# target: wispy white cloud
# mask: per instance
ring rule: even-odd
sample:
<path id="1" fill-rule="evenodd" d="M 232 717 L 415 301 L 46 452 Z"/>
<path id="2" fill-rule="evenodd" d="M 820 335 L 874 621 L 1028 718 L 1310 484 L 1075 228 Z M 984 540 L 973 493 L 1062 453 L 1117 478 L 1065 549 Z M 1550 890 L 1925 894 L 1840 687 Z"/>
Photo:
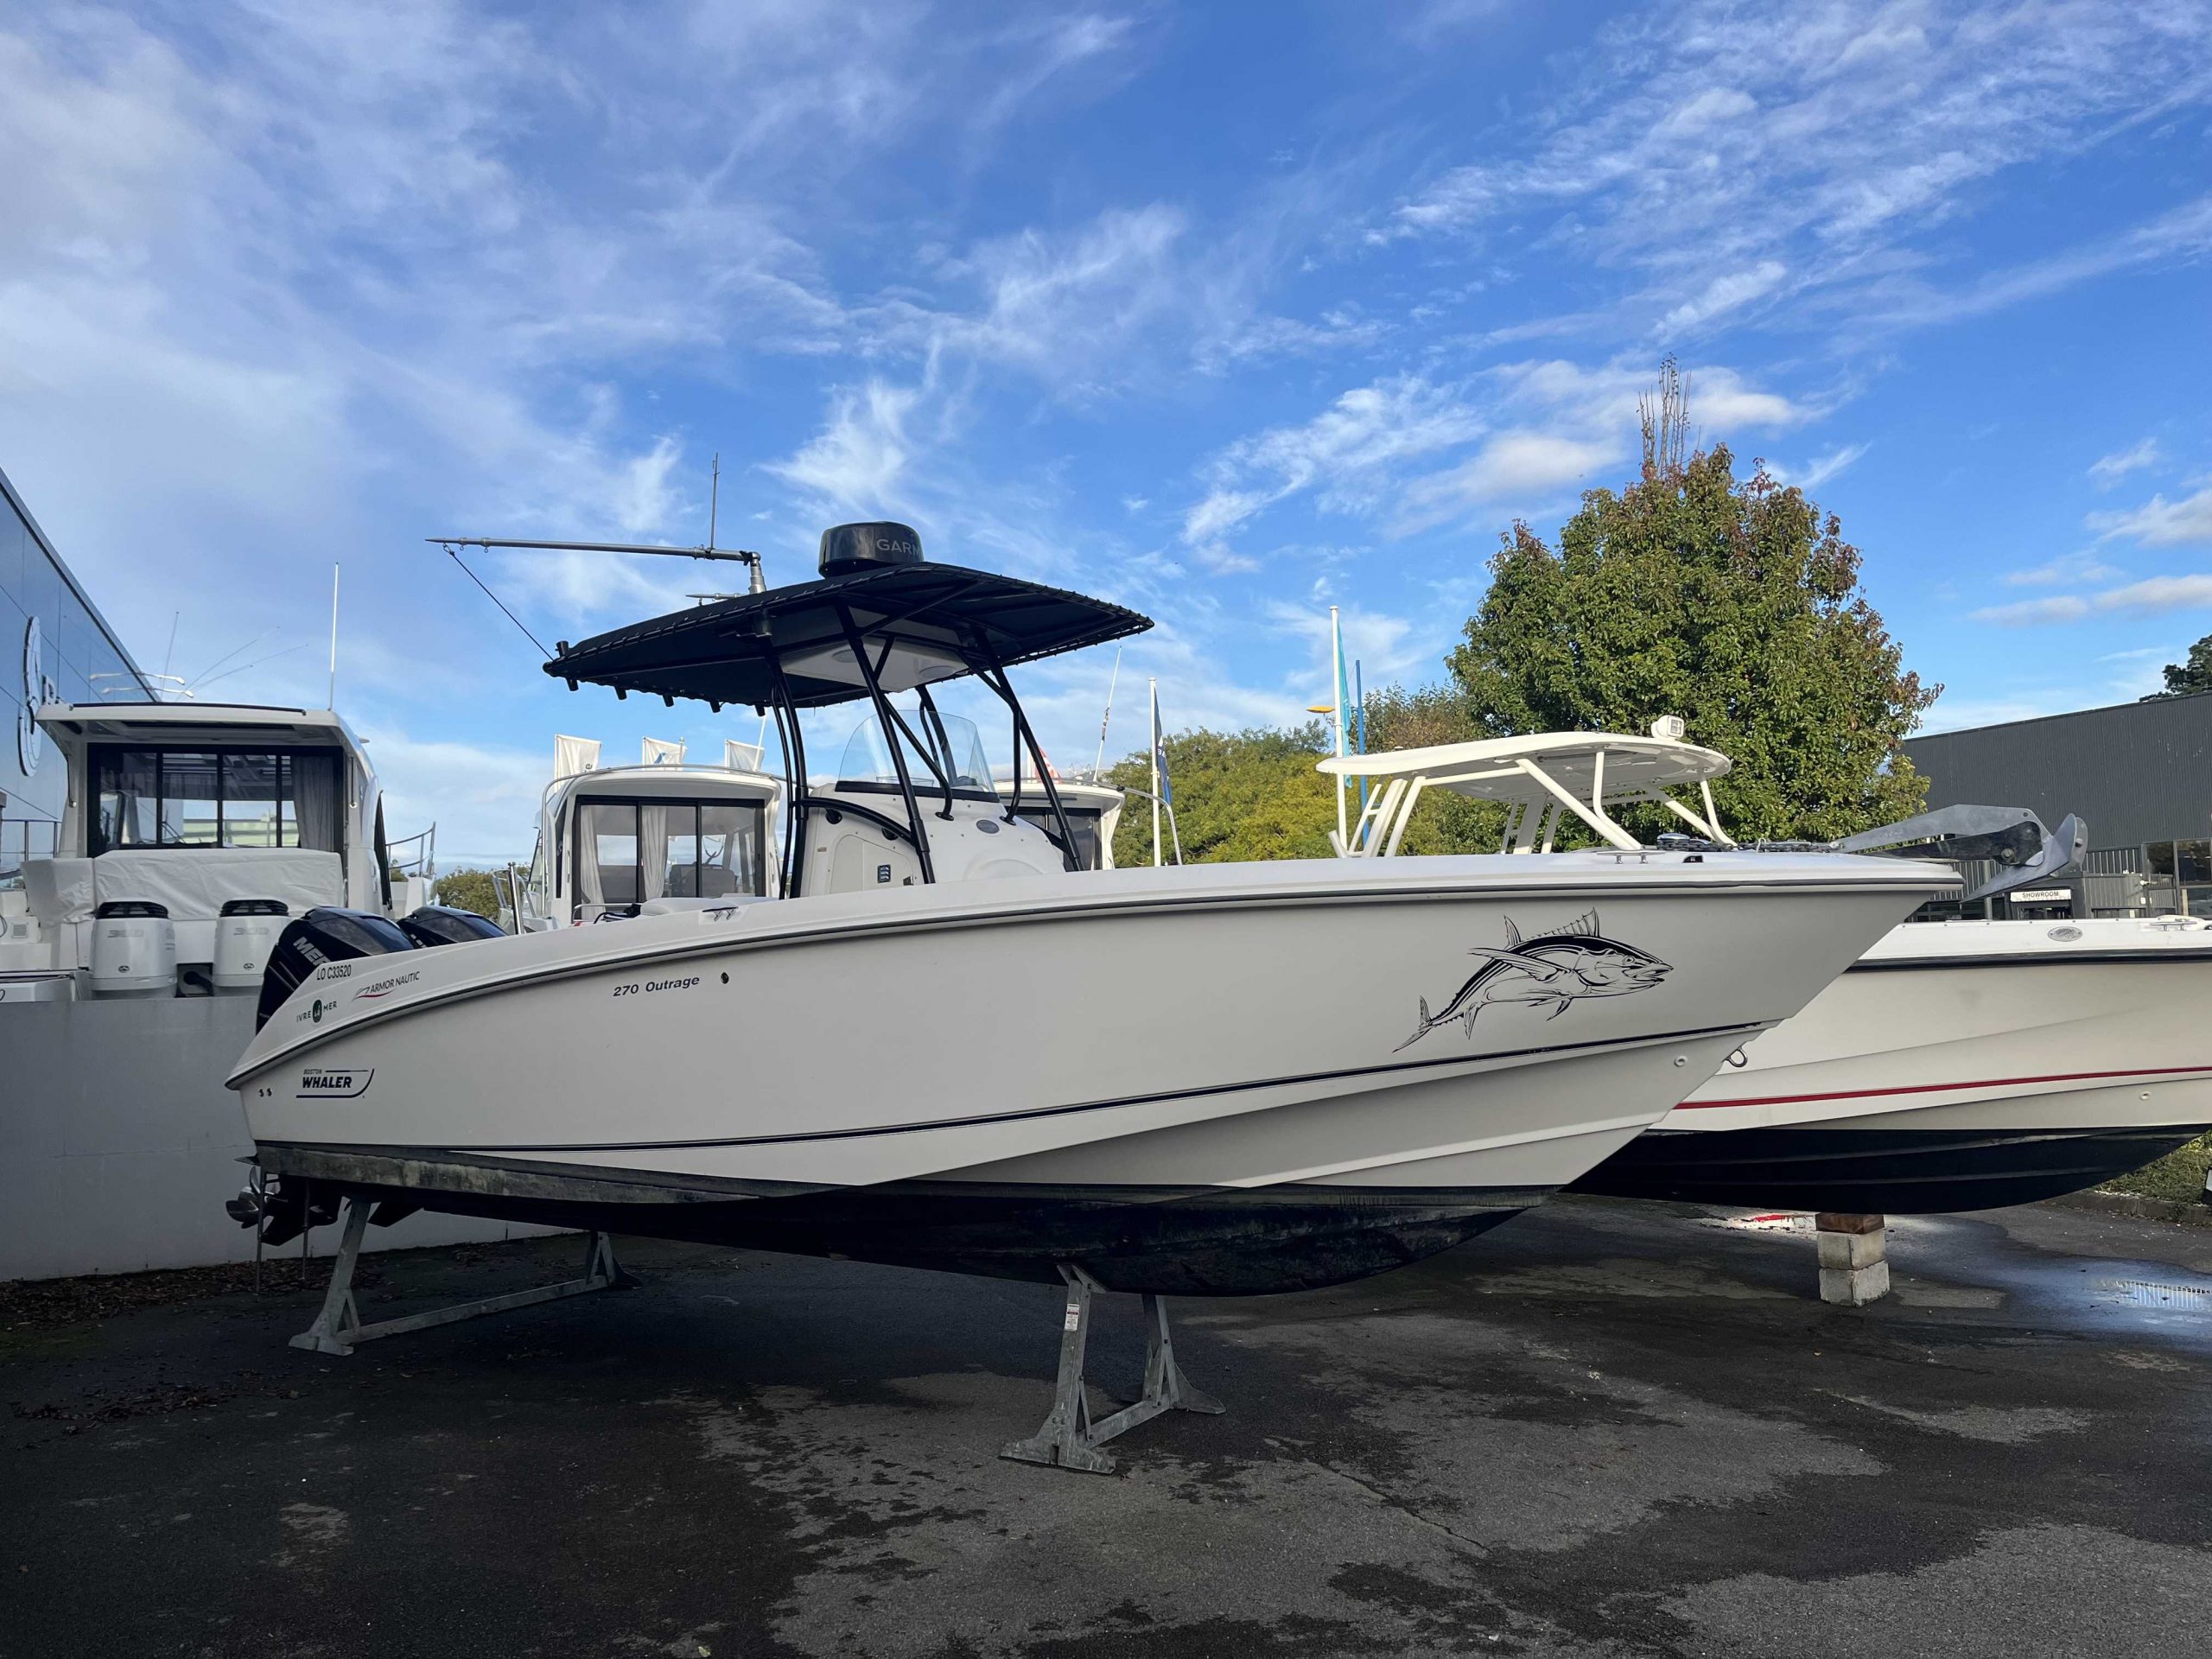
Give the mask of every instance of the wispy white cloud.
<path id="1" fill-rule="evenodd" d="M 1701 2 L 1627 16 L 1600 33 L 1534 144 L 1495 142 L 1497 157 L 1449 168 L 1405 196 L 1375 237 L 1466 237 L 1484 246 L 1535 237 L 1645 276 L 1651 315 L 1661 330 L 1687 329 L 1773 290 L 1793 271 L 1801 289 L 1827 291 L 1827 304 L 1902 313 L 1933 309 L 1936 252 L 1918 245 L 1922 233 L 1977 209 L 1997 175 L 2024 162 L 2076 156 L 2175 109 L 2212 99 L 2212 16 L 2190 0 L 2160 0 L 2120 12 L 2092 0 L 1869 9 L 1839 0 L 1757 14 L 1727 0 Z M 2183 226 L 2169 225 L 2107 250 L 2024 272 L 2011 287 L 1984 284 L 1976 302 L 1986 307 L 2083 277 L 2098 261 L 2155 257 Z M 1904 284 L 1899 254 L 1920 268 Z"/>
<path id="2" fill-rule="evenodd" d="M 1884 327 L 1923 327 L 1955 322 L 2054 296 L 2091 281 L 2126 271 L 2196 259 L 2212 248 L 2212 194 L 2192 200 L 2132 226 L 2012 266 L 1987 270 L 1945 288 L 1936 283 L 1911 261 L 1867 262 L 1868 277 L 1847 301 L 1863 324 Z M 1832 311 L 1840 302 L 1824 302 Z"/>
<path id="3" fill-rule="evenodd" d="M 551 774 L 550 741 L 542 753 L 460 740 L 417 738 L 390 724 L 372 723 L 363 729 L 371 760 L 386 791 L 386 818 L 393 836 L 408 836 L 435 823 L 441 863 L 447 867 L 529 859 L 540 793 Z"/>
<path id="4" fill-rule="evenodd" d="M 1436 524 L 1486 503 L 1541 501 L 1570 485 L 1590 482 L 1599 467 L 1620 459 L 1624 448 L 1618 436 L 1580 437 L 1554 432 L 1507 430 L 1492 436 L 1467 461 L 1451 469 L 1416 480 L 1408 486 L 1395 526 L 1402 531 Z"/>
<path id="5" fill-rule="evenodd" d="M 1778 482 L 1811 491 L 1853 466 L 1871 448 L 1870 442 L 1841 445 L 1804 463 L 1802 467 L 1793 467 L 1774 462 L 1768 463 L 1767 471 Z"/>
<path id="6" fill-rule="evenodd" d="M 1975 620 L 2010 626 L 2071 622 L 2106 614 L 2156 615 L 2179 611 L 2212 608 L 2212 574 L 2155 576 L 2090 594 L 2062 595 L 1980 609 L 1972 613 Z"/>
<path id="7" fill-rule="evenodd" d="M 1778 290 L 1787 276 L 1787 267 L 1778 259 L 1764 259 L 1751 268 L 1716 276 L 1696 297 L 1682 302 L 1663 317 L 1658 332 L 1666 336 L 1678 335 L 1727 314 L 1733 313 Z"/>
<path id="8" fill-rule="evenodd" d="M 1390 324 L 1364 315 L 1357 305 L 1348 304 L 1329 308 L 1313 321 L 1269 315 L 1229 326 L 1200 342 L 1196 358 L 1201 369 L 1211 373 L 1222 373 L 1242 363 L 1265 358 L 1317 356 L 1375 346 L 1392 332 Z"/>
<path id="9" fill-rule="evenodd" d="M 1115 354 L 1149 323 L 1185 309 L 1176 251 L 1188 225 L 1181 211 L 1157 202 L 1142 207 L 1109 209 L 1064 234 L 1031 229 L 982 243 L 962 256 L 940 261 L 935 276 L 957 298 L 972 294 L 975 304 L 926 302 L 895 294 L 868 311 L 869 327 L 880 344 L 925 357 L 945 353 L 1014 365 L 1049 377 L 1056 395 L 1080 395 L 1099 377 L 1117 374 Z"/>
<path id="10" fill-rule="evenodd" d="M 2084 550 L 2059 556 L 2037 566 L 2007 572 L 2002 579 L 2009 586 L 2056 586 L 2059 584 L 2101 581 L 2119 573 L 2092 550 Z"/>
<path id="11" fill-rule="evenodd" d="M 1358 663 L 1363 682 L 1371 688 L 1412 677 L 1426 680 L 1439 668 L 1446 641 L 1433 622 L 1417 624 L 1413 619 L 1346 603 L 1337 607 L 1346 661 Z M 1302 664 L 1289 683 L 1313 704 L 1332 702 L 1331 617 L 1326 607 L 1271 601 L 1263 612 L 1271 631 L 1302 643 Z"/>
<path id="12" fill-rule="evenodd" d="M 788 459 L 766 463 L 764 469 L 801 491 L 817 518 L 857 518 L 900 511 L 900 493 L 912 444 L 905 429 L 921 392 L 917 389 L 871 379 L 861 389 L 836 392 L 828 422 L 823 430 Z"/>
<path id="13" fill-rule="evenodd" d="M 1409 374 L 1346 391 L 1320 414 L 1301 425 L 1273 428 L 1231 446 L 1213 463 L 1213 487 L 1185 513 L 1182 538 L 1192 548 L 1215 545 L 1263 509 L 1301 492 L 1317 490 L 1325 508 L 1360 512 L 1375 505 L 1403 461 L 1470 442 L 1483 429 L 1482 418 L 1454 392 Z"/>
<path id="14" fill-rule="evenodd" d="M 2123 512 L 2089 514 L 2087 524 L 2104 539 L 2126 538 L 2150 547 L 2164 547 L 2212 544 L 2212 485 L 2171 503 L 2161 493 L 2138 508 Z"/>
<path id="15" fill-rule="evenodd" d="M 1235 556 L 1224 541 L 1273 505 L 1306 493 L 1321 510 L 1380 519 L 1389 534 L 1403 536 L 1477 510 L 1536 506 L 1629 454 L 1652 372 L 1626 361 L 1593 366 L 1551 359 L 1501 365 L 1461 383 L 1440 384 L 1404 374 L 1344 392 L 1324 412 L 1301 425 L 1274 428 L 1227 448 L 1211 464 L 1211 488 L 1185 513 L 1183 538 L 1217 569 Z M 1708 432 L 1737 434 L 1789 427 L 1812 412 L 1783 395 L 1760 389 L 1731 369 L 1715 366 L 1691 372 L 1693 415 Z M 1465 457 L 1439 468 L 1432 459 L 1464 449 Z"/>
<path id="16" fill-rule="evenodd" d="M 2160 446 L 2154 436 L 2146 436 L 2129 448 L 2102 455 L 2088 468 L 2088 476 L 2100 490 L 2109 490 L 2130 474 L 2155 465 L 2163 458 Z"/>

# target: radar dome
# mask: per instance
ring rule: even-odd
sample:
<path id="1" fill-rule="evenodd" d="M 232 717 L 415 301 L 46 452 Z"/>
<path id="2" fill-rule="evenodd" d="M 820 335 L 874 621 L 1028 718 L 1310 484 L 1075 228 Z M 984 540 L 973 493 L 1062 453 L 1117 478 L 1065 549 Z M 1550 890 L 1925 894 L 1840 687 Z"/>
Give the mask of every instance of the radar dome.
<path id="1" fill-rule="evenodd" d="M 890 522 L 848 524 L 824 531 L 820 542 L 819 567 L 821 576 L 830 577 L 878 568 L 923 563 L 924 556 L 918 533 L 906 524 Z"/>

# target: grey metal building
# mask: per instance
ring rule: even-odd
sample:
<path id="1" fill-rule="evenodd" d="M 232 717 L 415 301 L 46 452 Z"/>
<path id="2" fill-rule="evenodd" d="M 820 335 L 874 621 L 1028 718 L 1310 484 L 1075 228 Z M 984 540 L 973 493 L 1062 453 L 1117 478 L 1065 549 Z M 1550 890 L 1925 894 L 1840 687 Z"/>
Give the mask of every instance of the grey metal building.
<path id="1" fill-rule="evenodd" d="M 2212 694 L 2118 705 L 1911 739 L 1904 746 L 1914 766 L 1929 779 L 1929 806 L 1974 804 L 2029 807 L 2054 826 L 2069 812 L 2081 816 L 2090 835 L 2089 904 L 2100 912 L 2147 909 L 2212 915 Z"/>
<path id="2" fill-rule="evenodd" d="M 0 887 L 13 885 L 26 855 L 52 854 L 66 786 L 62 766 L 52 756 L 31 712 L 41 702 L 151 699 L 155 692 L 121 642 L 79 587 L 7 478 L 0 472 Z"/>

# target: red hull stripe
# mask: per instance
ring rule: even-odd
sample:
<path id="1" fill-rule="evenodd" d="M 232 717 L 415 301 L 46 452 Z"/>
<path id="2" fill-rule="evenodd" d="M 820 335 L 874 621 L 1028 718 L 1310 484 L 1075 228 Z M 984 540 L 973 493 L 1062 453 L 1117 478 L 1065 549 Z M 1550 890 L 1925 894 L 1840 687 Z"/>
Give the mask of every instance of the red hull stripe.
<path id="1" fill-rule="evenodd" d="M 1906 1085 L 1878 1089 L 1707 1101 L 1685 1101 L 1675 1109 L 1686 1110 L 1874 1097 L 1933 1092 L 1949 1092 L 2043 1084 L 2165 1077 L 2212 1073 L 2212 1065 L 2165 1068 L 2055 1074 Z"/>

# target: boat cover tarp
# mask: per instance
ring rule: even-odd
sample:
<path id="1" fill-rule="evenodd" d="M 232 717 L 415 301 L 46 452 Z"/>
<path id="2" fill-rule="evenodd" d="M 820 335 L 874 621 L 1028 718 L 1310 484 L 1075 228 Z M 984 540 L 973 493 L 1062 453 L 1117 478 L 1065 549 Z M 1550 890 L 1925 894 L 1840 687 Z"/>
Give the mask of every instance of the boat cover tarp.
<path id="1" fill-rule="evenodd" d="M 346 898 L 340 859 L 337 853 L 302 849 L 120 849 L 92 860 L 90 903 L 73 920 L 91 915 L 99 904 L 123 899 L 150 899 L 163 906 L 173 920 L 213 919 L 225 901 L 239 898 L 282 900 L 293 916 L 319 906 L 343 906 Z M 82 893 L 81 882 L 72 888 L 73 896 Z"/>
<path id="2" fill-rule="evenodd" d="M 857 571 L 705 604 L 602 634 L 576 645 L 543 666 L 555 677 L 708 702 L 763 706 L 779 700 L 774 664 L 780 658 L 795 706 L 827 707 L 868 696 L 843 627 L 848 613 L 861 633 L 885 690 L 899 690 L 990 668 L 1001 668 L 1134 634 L 1152 626 L 1149 618 L 1115 604 L 1007 576 L 938 563 L 919 563 Z"/>

